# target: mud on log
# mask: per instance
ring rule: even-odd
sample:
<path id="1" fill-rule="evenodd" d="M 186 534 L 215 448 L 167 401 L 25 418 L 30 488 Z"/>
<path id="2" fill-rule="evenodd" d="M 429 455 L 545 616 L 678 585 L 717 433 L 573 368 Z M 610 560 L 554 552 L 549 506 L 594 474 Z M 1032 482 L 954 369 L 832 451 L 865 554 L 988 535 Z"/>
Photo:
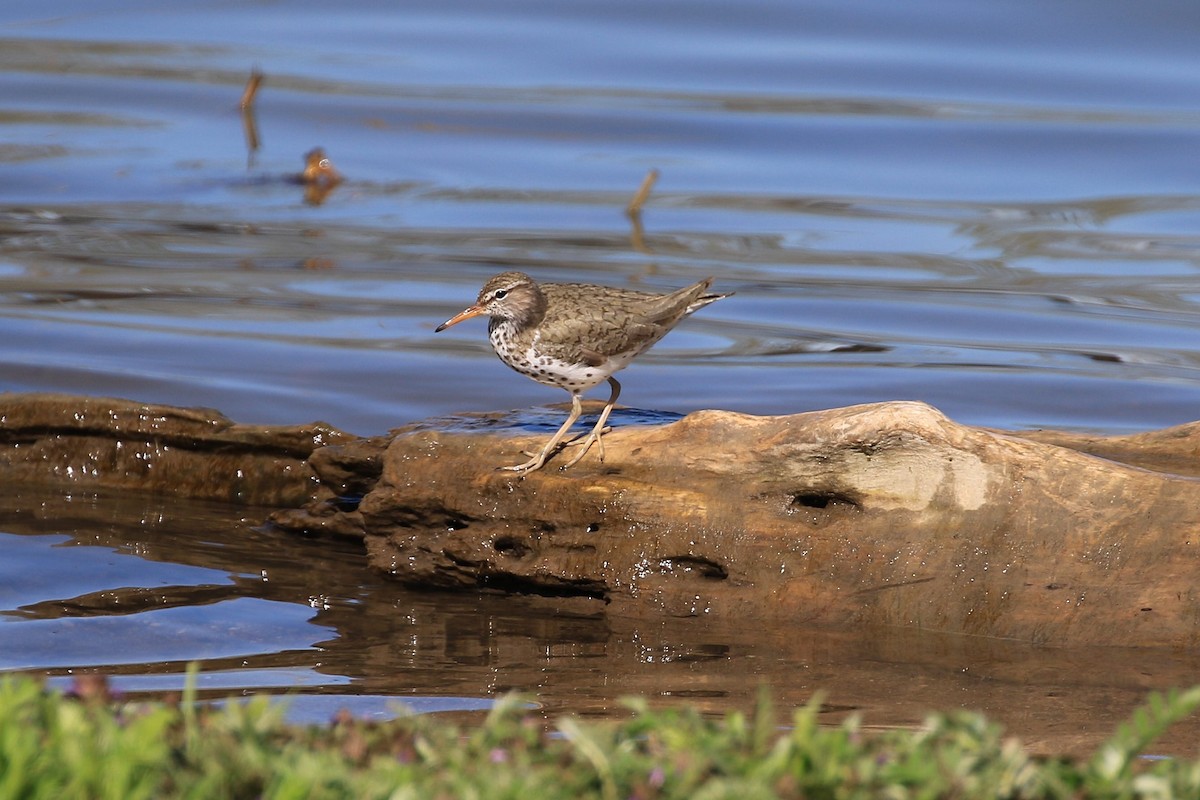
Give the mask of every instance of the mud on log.
<path id="1" fill-rule="evenodd" d="M 596 599 L 618 614 L 720 615 L 753 624 L 896 625 L 1048 643 L 1195 646 L 1200 630 L 1200 600 L 1193 588 L 1200 576 L 1200 423 L 1135 436 L 1097 438 L 1050 432 L 1014 434 L 958 425 L 923 403 L 886 403 L 772 418 L 708 410 L 660 427 L 618 427 L 606 436 L 606 461 L 591 455 L 566 472 L 549 466 L 522 478 L 494 470 L 543 438 L 413 425 L 382 438 L 356 439 L 321 425 L 293 428 L 237 426 L 210 412 L 154 407 L 114 400 L 0 395 L 0 470 L 21 479 L 166 491 L 278 505 L 273 521 L 281 529 L 362 537 L 372 565 L 411 585 L 474 590 L 481 588 Z M 130 448 L 159 454 L 150 470 Z"/>

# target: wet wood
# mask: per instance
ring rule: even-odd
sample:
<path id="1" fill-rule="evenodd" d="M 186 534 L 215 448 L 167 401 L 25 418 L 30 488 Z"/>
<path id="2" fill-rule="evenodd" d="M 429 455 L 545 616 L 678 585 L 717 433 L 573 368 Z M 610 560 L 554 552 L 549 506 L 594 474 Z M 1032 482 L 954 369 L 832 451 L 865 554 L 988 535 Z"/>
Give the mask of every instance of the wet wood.
<path id="1" fill-rule="evenodd" d="M 354 438 L 322 423 L 289 427 L 237 425 L 214 410 L 143 404 L 124 400 L 53 394 L 0 394 L 0 473 L 6 483 L 59 484 L 65 489 L 113 488 L 256 505 L 295 506 L 311 500 L 319 488 L 316 475 L 307 462 L 314 449 Z"/>
<path id="2" fill-rule="evenodd" d="M 494 470 L 545 437 L 487 430 L 486 419 L 452 430 L 443 422 L 411 426 L 386 437 L 359 440 L 320 425 L 291 428 L 240 427 L 213 413 L 92 399 L 11 395 L 0 398 L 0 467 L 10 478 L 125 487 L 241 500 L 275 498 L 274 523 L 282 530 L 363 538 L 371 565 L 412 586 L 579 597 L 626 616 L 703 616 L 755 624 L 854 627 L 898 626 L 1049 644 L 1196 645 L 1200 627 L 1200 600 L 1193 589 L 1200 574 L 1200 483 L 1196 479 L 1200 424 L 1126 437 L 1089 437 L 1047 432 L 1015 434 L 960 425 L 920 403 L 887 403 L 772 418 L 708 410 L 662 426 L 621 426 L 607 434 L 605 463 L 590 455 L 568 471 L 548 467 L 524 477 Z"/>

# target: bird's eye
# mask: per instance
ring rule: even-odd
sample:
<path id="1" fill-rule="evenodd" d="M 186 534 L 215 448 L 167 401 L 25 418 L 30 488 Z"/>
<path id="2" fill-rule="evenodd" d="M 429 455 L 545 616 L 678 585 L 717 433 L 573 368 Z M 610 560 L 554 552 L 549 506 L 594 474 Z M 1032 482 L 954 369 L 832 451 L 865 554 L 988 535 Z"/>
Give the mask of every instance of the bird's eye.
<path id="1" fill-rule="evenodd" d="M 509 290 L 501 289 L 496 291 L 493 295 L 495 299 L 503 299 L 507 294 Z"/>

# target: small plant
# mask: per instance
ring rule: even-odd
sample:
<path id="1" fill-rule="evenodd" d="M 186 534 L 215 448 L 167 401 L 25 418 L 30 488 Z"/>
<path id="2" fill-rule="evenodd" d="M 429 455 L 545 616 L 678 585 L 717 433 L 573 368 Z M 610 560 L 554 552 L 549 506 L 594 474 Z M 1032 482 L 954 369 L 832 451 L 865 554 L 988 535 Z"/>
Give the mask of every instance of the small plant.
<path id="1" fill-rule="evenodd" d="M 806 800 L 993 799 L 1200 798 L 1200 762 L 1178 760 L 1140 761 L 1137 756 L 1170 726 L 1200 708 L 1200 688 L 1154 695 L 1089 760 L 1037 759 L 979 714 L 932 715 L 920 729 L 868 733 L 854 716 L 836 727 L 819 724 L 820 698 L 814 698 L 780 727 L 765 691 L 751 714 L 735 712 L 714 721 L 691 709 L 655 711 L 643 700 L 627 701 L 633 715 L 624 722 L 585 722 L 566 716 L 550 727 L 517 696 L 503 697 L 479 726 L 462 728 L 428 716 L 407 716 L 381 724 L 340 715 L 327 726 L 288 726 L 283 720 L 281 704 L 264 697 L 215 705 L 196 702 L 193 673 L 179 702 L 131 703 L 112 696 L 102 680 L 82 681 L 71 696 L 50 692 L 29 677 L 0 675 L 0 798 L 205 798 L 356 798 L 447 798 L 649 800 L 731 798 L 802 798 Z"/>

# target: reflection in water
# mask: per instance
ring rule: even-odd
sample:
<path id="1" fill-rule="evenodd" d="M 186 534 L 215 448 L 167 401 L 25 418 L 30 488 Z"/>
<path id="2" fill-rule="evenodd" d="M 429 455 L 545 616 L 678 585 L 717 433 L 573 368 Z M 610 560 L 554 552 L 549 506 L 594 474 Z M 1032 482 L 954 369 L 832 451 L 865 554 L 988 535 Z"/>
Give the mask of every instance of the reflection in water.
<path id="1" fill-rule="evenodd" d="M 770 686 L 780 709 L 791 709 L 823 690 L 829 722 L 856 711 L 872 726 L 916 726 L 930 709 L 981 708 L 1039 748 L 1083 750 L 1094 745 L 1153 688 L 1190 682 L 1200 662 L 1185 654 L 1083 650 L 1061 651 L 983 638 L 942 636 L 901 629 L 858 632 L 797 629 L 773 630 L 696 618 L 627 618 L 610 615 L 602 602 L 580 599 L 419 592 L 398 587 L 367 571 L 357 544 L 286 537 L 255 530 L 259 512 L 197 503 L 126 497 L 59 497 L 29 490 L 3 501 L 4 549 L 24 555 L 0 566 L 0 585 L 8 586 L 0 619 L 0 668 L 30 669 L 60 676 L 103 670 L 127 693 L 177 688 L 187 660 L 201 659 L 204 691 L 214 697 L 238 691 L 295 692 L 296 719 L 309 719 L 338 703 L 305 697 L 346 696 L 345 705 L 378 715 L 386 698 L 407 699 L 420 708 L 483 708 L 497 693 L 514 690 L 533 695 L 549 717 L 563 712 L 602 716 L 620 713 L 619 698 L 640 693 L 660 706 L 689 702 L 712 714 L 751 706 L 760 685 Z M 1187 749 L 1200 730 L 1198 722 L 1182 725 L 1160 750 Z M 79 569 L 93 588 L 80 596 L 56 596 L 68 574 Z M 1106 664 L 1102 673 L 1084 668 L 1099 657 Z"/>

